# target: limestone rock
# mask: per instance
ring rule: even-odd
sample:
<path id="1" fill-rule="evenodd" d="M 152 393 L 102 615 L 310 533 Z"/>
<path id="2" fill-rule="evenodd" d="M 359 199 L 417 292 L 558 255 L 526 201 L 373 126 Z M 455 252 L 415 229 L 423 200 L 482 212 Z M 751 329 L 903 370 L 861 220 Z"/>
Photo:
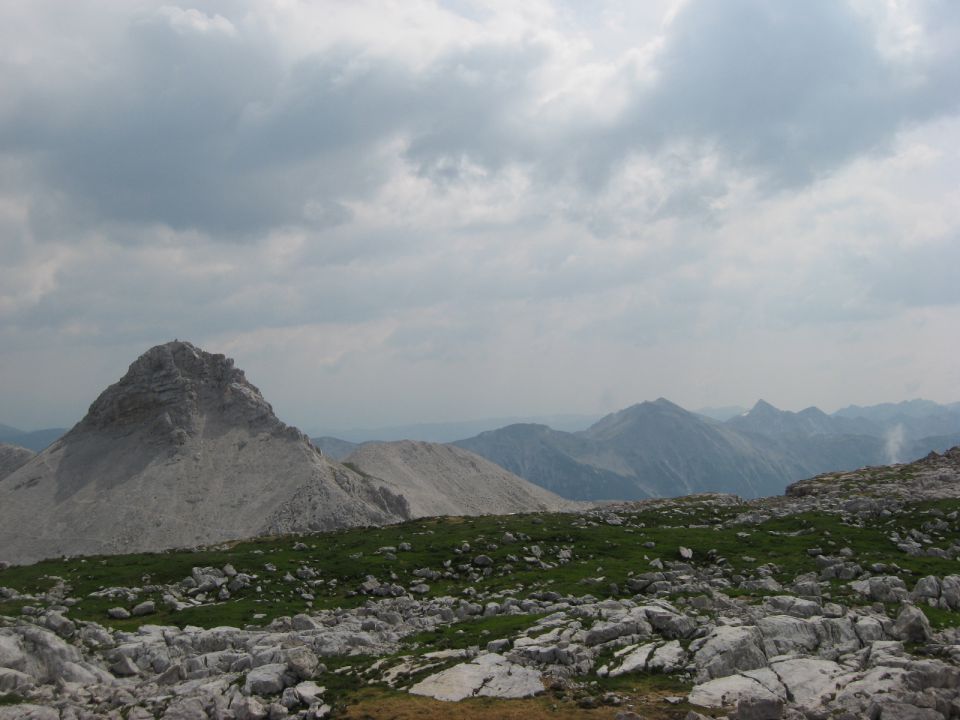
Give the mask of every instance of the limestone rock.
<path id="1" fill-rule="evenodd" d="M 428 677 L 410 688 L 410 693 L 427 696 L 446 701 L 456 701 L 475 696 L 484 696 L 504 698 L 517 698 L 528 697 L 541 693 L 544 689 L 541 674 L 533 669 L 512 663 L 502 655 L 490 653 L 478 657 L 469 663 L 463 663 Z"/>
<path id="2" fill-rule="evenodd" d="M 898 615 L 892 633 L 898 638 L 906 642 L 915 642 L 920 643 L 929 641 L 932 633 L 929 621 L 920 609 L 912 605 L 904 605 Z"/>
<path id="3" fill-rule="evenodd" d="M 698 670 L 697 679 L 701 681 L 728 676 L 740 670 L 750 670 L 766 666 L 767 658 L 763 650 L 763 636 L 756 627 L 721 626 L 716 628 L 705 638 L 691 644 L 691 648 L 694 652 L 694 662 Z"/>

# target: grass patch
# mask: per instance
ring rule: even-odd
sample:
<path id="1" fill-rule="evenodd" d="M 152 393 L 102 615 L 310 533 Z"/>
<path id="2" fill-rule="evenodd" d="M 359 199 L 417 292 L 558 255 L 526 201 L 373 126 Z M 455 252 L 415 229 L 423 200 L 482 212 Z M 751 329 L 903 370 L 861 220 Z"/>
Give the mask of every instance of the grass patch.
<path id="1" fill-rule="evenodd" d="M 419 647 L 428 652 L 436 650 L 455 649 L 463 649 L 475 646 L 484 648 L 489 641 L 501 638 L 510 638 L 533 626 L 544 615 L 540 614 L 526 614 L 522 615 L 502 615 L 462 622 L 411 635 L 405 644 L 412 647 Z"/>
<path id="2" fill-rule="evenodd" d="M 842 516 L 819 512 L 772 519 L 757 525 L 723 525 L 744 509 L 736 506 L 714 508 L 699 502 L 659 502 L 620 512 L 623 525 L 608 525 L 597 515 L 555 513 L 461 518 L 427 518 L 382 528 L 361 528 L 314 535 L 265 538 L 231 543 L 201 550 L 52 560 L 0 571 L 0 584 L 31 596 L 47 592 L 60 577 L 78 603 L 69 613 L 73 619 L 92 620 L 128 631 L 146 623 L 202 626 L 264 624 L 273 619 L 315 609 L 356 606 L 366 602 L 368 596 L 352 594 L 368 575 L 406 587 L 421 581 L 411 574 L 420 567 L 458 575 L 427 582 L 431 589 L 426 597 L 449 595 L 471 598 L 465 591 L 521 598 L 537 591 L 554 591 L 561 595 L 593 595 L 598 598 L 629 594 L 625 583 L 631 575 L 649 571 L 651 559 L 680 561 L 679 546 L 694 550 L 693 565 L 709 564 L 708 557 L 723 557 L 731 575 L 752 576 L 759 565 L 773 562 L 777 581 L 788 582 L 801 573 L 817 571 L 816 560 L 806 552 L 815 545 L 828 555 L 851 547 L 856 562 L 866 569 L 871 563 L 896 564 L 908 585 L 921 576 L 955 574 L 960 568 L 955 560 L 905 554 L 890 539 L 891 532 L 927 531 L 938 548 L 960 542 L 958 521 L 944 521 L 930 511 L 945 515 L 960 508 L 960 500 L 917 503 L 892 516 L 860 527 L 844 523 Z M 238 591 L 228 600 L 172 613 L 163 607 L 160 591 L 148 587 L 176 583 L 187 577 L 194 566 L 222 567 L 229 562 L 239 571 L 256 576 L 253 587 Z M 460 626 L 464 634 L 443 632 L 431 641 L 459 648 L 461 643 L 481 644 L 500 635 L 497 622 L 525 622 L 505 616 L 485 625 Z M 154 615 L 109 622 L 106 609 L 119 605 L 130 606 L 145 599 L 154 599 L 160 611 Z M 89 597 L 92 592 L 114 586 L 143 588 L 135 602 Z M 470 564 L 479 553 L 493 557 L 492 571 L 484 575 Z M 0 614 L 15 615 L 29 599 L 1 601 Z M 377 550 L 384 547 L 398 548 L 409 542 L 411 551 L 396 551 L 394 560 Z M 316 577 L 305 581 L 295 577 L 303 564 L 315 571 Z M 525 561 L 538 553 L 550 569 Z M 569 563 L 558 562 L 563 548 L 573 552 Z M 937 531 L 922 530 L 933 521 L 941 521 Z M 936 620 L 957 625 L 955 616 Z M 294 543 L 303 543 L 307 549 L 293 550 Z M 518 541 L 503 541 L 509 531 Z M 760 597 L 770 592 L 748 593 Z"/>

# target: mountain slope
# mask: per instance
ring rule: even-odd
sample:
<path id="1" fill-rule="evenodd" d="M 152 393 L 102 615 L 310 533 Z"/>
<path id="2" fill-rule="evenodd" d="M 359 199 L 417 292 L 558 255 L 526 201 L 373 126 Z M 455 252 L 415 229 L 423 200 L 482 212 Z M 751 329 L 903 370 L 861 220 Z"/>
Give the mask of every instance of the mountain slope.
<path id="1" fill-rule="evenodd" d="M 191 546 L 256 535 L 393 522 L 410 517 L 407 502 L 389 487 L 361 476 L 322 457 L 301 432 L 280 422 L 260 393 L 226 357 L 203 352 L 189 343 L 176 341 L 153 348 L 136 360 L 122 379 L 101 394 L 82 421 L 50 447 L 0 482 L 0 560 L 23 562 L 56 555 L 125 552 Z M 24 528 L 23 517 L 34 520 Z"/>
<path id="2" fill-rule="evenodd" d="M 572 503 L 507 471 L 474 453 L 453 446 L 414 441 L 399 441 L 387 443 L 365 443 L 343 461 L 351 468 L 383 481 L 408 500 L 412 517 L 447 515 L 468 515 L 556 510 L 572 507 Z"/>
<path id="3" fill-rule="evenodd" d="M 565 498 L 581 500 L 634 498 L 638 496 L 634 481 L 629 477 L 579 461 L 575 456 L 583 453 L 584 441 L 575 434 L 556 431 L 544 425 L 526 424 L 515 424 L 497 430 L 485 432 L 475 437 L 457 441 L 453 445 L 469 450 L 522 477 Z"/>
<path id="4" fill-rule="evenodd" d="M 12 444 L 0 443 L 0 479 L 4 478 L 23 465 L 36 455 L 36 453 L 26 448 Z"/>

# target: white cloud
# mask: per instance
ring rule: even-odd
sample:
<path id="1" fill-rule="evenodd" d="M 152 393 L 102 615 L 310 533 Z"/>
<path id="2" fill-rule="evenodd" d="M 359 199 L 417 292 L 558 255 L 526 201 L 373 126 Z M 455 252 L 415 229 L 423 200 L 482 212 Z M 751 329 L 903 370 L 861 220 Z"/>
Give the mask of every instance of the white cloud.
<path id="1" fill-rule="evenodd" d="M 950 272 L 960 258 L 958 17 L 950 4 L 816 2 L 800 7 L 751 2 L 707 3 L 436 2 L 276 3 L 254 0 L 196 4 L 37 3 L 4 6 L 0 13 L 0 399 L 13 425 L 65 423 L 146 346 L 178 335 L 234 354 L 286 418 L 309 427 L 560 411 L 598 411 L 661 394 L 691 406 L 768 399 L 795 406 L 891 399 L 914 381 L 936 399 L 951 400 L 957 374 L 929 353 L 944 352 L 960 303 Z M 76 388 L 54 383 L 44 402 L 31 402 L 21 387 L 33 367 L 49 374 L 75 355 L 89 363 Z M 904 356 L 885 339 L 897 336 L 918 352 Z"/>

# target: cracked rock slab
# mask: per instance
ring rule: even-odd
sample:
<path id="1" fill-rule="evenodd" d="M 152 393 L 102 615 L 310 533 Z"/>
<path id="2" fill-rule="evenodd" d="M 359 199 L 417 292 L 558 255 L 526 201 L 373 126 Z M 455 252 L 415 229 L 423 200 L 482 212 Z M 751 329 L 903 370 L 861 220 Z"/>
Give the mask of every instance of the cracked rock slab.
<path id="1" fill-rule="evenodd" d="M 501 655 L 494 653 L 489 653 L 430 676 L 410 688 L 410 693 L 434 698 L 438 700 L 454 702 L 470 697 L 481 696 L 503 698 L 521 698 L 528 697 L 541 693 L 544 689 L 541 673 L 537 671 L 511 662 Z"/>

